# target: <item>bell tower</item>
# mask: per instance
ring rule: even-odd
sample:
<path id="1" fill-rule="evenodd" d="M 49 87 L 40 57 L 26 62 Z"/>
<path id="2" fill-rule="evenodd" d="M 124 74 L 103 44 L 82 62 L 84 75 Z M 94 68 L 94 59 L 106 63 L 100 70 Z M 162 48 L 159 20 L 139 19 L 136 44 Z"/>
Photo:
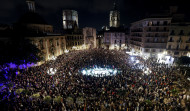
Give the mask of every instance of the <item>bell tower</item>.
<path id="1" fill-rule="evenodd" d="M 35 12 L 35 0 L 26 0 L 26 2 L 28 6 L 29 11 L 31 12 Z"/>
<path id="2" fill-rule="evenodd" d="M 117 0 L 115 0 L 113 6 L 113 8 L 110 12 L 110 17 L 109 26 L 112 27 L 119 27 L 120 25 L 120 12 L 118 10 Z"/>

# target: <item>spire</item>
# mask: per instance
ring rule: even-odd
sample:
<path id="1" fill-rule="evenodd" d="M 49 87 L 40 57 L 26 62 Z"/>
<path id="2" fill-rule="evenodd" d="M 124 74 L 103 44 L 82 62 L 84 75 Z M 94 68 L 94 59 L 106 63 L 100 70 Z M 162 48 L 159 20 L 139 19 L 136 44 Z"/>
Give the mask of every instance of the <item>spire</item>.
<path id="1" fill-rule="evenodd" d="M 29 11 L 31 12 L 35 12 L 35 0 L 26 0 L 26 2 L 28 6 Z"/>
<path id="2" fill-rule="evenodd" d="M 118 3 L 117 5 L 118 1 L 119 0 L 114 0 L 113 9 L 113 10 L 117 10 L 118 8 Z"/>

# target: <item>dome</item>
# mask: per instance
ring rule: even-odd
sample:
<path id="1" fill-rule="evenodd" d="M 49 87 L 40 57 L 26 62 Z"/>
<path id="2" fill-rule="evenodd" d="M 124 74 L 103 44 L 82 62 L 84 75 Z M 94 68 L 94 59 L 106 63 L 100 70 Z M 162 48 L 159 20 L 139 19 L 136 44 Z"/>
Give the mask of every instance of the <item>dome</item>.
<path id="1" fill-rule="evenodd" d="M 44 17 L 42 17 L 37 13 L 33 12 L 29 12 L 25 14 L 19 19 L 18 23 L 31 24 L 47 24 L 47 22 L 42 18 Z"/>

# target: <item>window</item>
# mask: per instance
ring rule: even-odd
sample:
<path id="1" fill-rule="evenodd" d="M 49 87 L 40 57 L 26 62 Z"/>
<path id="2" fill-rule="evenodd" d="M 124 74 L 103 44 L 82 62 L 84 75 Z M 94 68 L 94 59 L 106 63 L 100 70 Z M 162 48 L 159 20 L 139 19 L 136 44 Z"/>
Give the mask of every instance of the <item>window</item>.
<path id="1" fill-rule="evenodd" d="M 159 20 L 157 23 L 158 27 L 160 24 Z"/>
<path id="2" fill-rule="evenodd" d="M 164 21 L 164 25 L 167 25 L 168 24 L 167 21 Z"/>
<path id="3" fill-rule="evenodd" d="M 173 29 L 170 34 L 171 35 L 175 35 L 175 33 Z"/>
<path id="4" fill-rule="evenodd" d="M 187 46 L 186 45 L 185 50 L 188 50 L 189 48 L 189 46 Z"/>
<path id="5" fill-rule="evenodd" d="M 151 20 L 148 24 L 148 26 L 152 26 L 152 22 Z"/>
<path id="6" fill-rule="evenodd" d="M 182 42 L 181 36 L 178 41 L 178 42 Z"/>
<path id="7" fill-rule="evenodd" d="M 116 39 L 115 41 L 115 45 L 117 43 Z"/>
<path id="8" fill-rule="evenodd" d="M 150 21 L 149 23 L 148 21 L 148 26 L 152 26 L 152 21 Z"/>
<path id="9" fill-rule="evenodd" d="M 40 45 L 41 49 L 44 49 L 43 42 L 43 40 L 38 41 L 40 42 Z"/>
<path id="10" fill-rule="evenodd" d="M 155 37 L 159 37 L 159 34 L 157 33 L 156 32 Z"/>
<path id="11" fill-rule="evenodd" d="M 158 28 L 157 26 L 156 31 L 159 31 L 159 27 Z"/>
<path id="12" fill-rule="evenodd" d="M 149 27 L 149 31 L 151 31 L 151 27 Z"/>
<path id="13" fill-rule="evenodd" d="M 165 41 L 163 38 L 162 40 L 163 44 Z"/>
<path id="14" fill-rule="evenodd" d="M 177 45 L 176 50 L 178 50 L 179 49 L 179 45 Z"/>
<path id="15" fill-rule="evenodd" d="M 179 52 L 174 52 L 174 55 L 179 55 Z"/>
<path id="16" fill-rule="evenodd" d="M 169 44 L 168 49 L 171 49 L 171 45 L 170 46 Z"/>
<path id="17" fill-rule="evenodd" d="M 147 38 L 147 42 L 150 42 L 149 38 L 148 40 Z"/>
<path id="18" fill-rule="evenodd" d="M 158 38 L 156 38 L 155 37 L 154 42 L 157 42 L 158 40 Z"/>
<path id="19" fill-rule="evenodd" d="M 168 28 L 164 27 L 164 31 L 167 31 L 167 29 Z"/>
<path id="20" fill-rule="evenodd" d="M 57 39 L 57 46 L 59 46 L 59 41 Z"/>
<path id="21" fill-rule="evenodd" d="M 170 38 L 169 42 L 173 42 L 173 37 L 170 37 Z"/>
<path id="22" fill-rule="evenodd" d="M 145 52 L 149 52 L 149 49 L 145 49 Z"/>
<path id="23" fill-rule="evenodd" d="M 184 35 L 184 31 L 182 29 L 179 34 L 180 35 Z"/>

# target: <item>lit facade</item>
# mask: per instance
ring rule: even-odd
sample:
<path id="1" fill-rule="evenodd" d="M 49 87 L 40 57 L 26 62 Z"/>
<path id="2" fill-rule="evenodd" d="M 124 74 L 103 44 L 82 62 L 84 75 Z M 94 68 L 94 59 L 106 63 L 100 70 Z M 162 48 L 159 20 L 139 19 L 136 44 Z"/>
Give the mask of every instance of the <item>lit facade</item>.
<path id="1" fill-rule="evenodd" d="M 120 25 L 120 13 L 117 9 L 117 5 L 118 4 L 114 3 L 114 6 L 112 11 L 110 11 L 110 19 L 109 26 L 112 27 L 119 27 Z"/>
<path id="2" fill-rule="evenodd" d="M 63 10 L 63 17 L 62 15 L 63 19 L 63 29 L 73 29 L 77 27 L 78 28 L 79 27 L 78 20 L 78 15 L 77 11 L 73 10 Z"/>
<path id="3" fill-rule="evenodd" d="M 26 23 L 28 24 L 23 24 L 21 25 L 27 29 L 25 30 L 29 30 L 33 32 L 40 33 L 40 32 L 47 33 L 52 33 L 53 31 L 53 26 L 52 25 L 44 24 L 32 24 Z"/>
<path id="4" fill-rule="evenodd" d="M 87 28 L 83 28 L 83 29 L 84 43 L 87 49 L 97 48 L 95 47 L 97 47 L 96 38 L 96 29 L 95 28 L 85 27 Z"/>
<path id="5" fill-rule="evenodd" d="M 162 53 L 164 52 L 166 48 L 169 31 L 169 29 L 171 22 L 171 18 L 148 18 L 146 19 L 145 19 L 132 23 L 130 29 L 130 36 L 129 43 L 132 51 L 148 57 L 156 56 L 160 53 Z"/>
<path id="6" fill-rule="evenodd" d="M 67 50 L 79 50 L 86 49 L 86 47 L 84 45 L 84 39 L 83 34 L 67 34 L 65 35 L 66 41 L 66 46 Z"/>
<path id="7" fill-rule="evenodd" d="M 103 40 L 104 48 L 109 49 L 124 49 L 125 45 L 125 32 L 113 31 L 109 30 L 111 31 L 104 32 L 104 36 Z"/>
<path id="8" fill-rule="evenodd" d="M 168 38 L 167 49 L 168 55 L 175 57 L 186 56 L 190 56 L 190 23 L 172 23 L 172 24 L 170 28 L 170 32 Z"/>
<path id="9" fill-rule="evenodd" d="M 49 35 L 51 36 L 39 37 L 27 37 L 25 38 L 31 40 L 32 44 L 37 46 L 44 54 L 43 56 L 44 60 L 45 61 L 53 59 L 58 56 L 62 54 L 63 54 L 66 49 L 66 43 L 65 36 L 59 35 L 51 35 L 53 36 Z"/>

